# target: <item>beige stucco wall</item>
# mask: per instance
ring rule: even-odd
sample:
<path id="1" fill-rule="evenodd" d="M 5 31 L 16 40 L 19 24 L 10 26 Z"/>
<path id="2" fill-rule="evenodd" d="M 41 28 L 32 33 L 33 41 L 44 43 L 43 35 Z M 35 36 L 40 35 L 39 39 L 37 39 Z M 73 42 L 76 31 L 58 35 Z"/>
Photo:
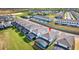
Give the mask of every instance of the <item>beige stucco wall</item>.
<path id="1" fill-rule="evenodd" d="M 79 35 L 75 37 L 75 50 L 79 50 Z"/>

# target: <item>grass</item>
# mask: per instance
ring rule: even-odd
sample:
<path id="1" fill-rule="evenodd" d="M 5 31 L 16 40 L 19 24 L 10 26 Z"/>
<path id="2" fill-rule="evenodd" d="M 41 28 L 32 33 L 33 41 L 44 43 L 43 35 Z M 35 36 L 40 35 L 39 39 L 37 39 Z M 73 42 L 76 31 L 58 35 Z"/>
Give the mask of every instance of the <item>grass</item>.
<path id="1" fill-rule="evenodd" d="M 71 31 L 75 33 L 79 33 L 79 28 L 78 27 L 74 27 L 68 26 L 58 25 L 53 22 L 50 22 L 49 25 L 54 26 L 52 27 L 58 28 L 62 30 Z"/>
<path id="2" fill-rule="evenodd" d="M 46 50 L 53 50 L 54 46 L 54 44 L 53 44 L 49 46 Z"/>
<path id="3" fill-rule="evenodd" d="M 46 17 L 52 18 L 52 19 L 57 15 L 53 14 L 50 14 Z"/>
<path id="4" fill-rule="evenodd" d="M 20 36 L 18 31 L 17 33 L 15 30 L 15 29 L 10 28 L 5 30 L 4 30 L 0 32 L 1 35 L 1 32 L 5 32 L 7 35 L 6 39 L 8 43 L 7 48 L 7 50 L 33 50 L 33 46 L 32 48 L 31 44 L 32 43 L 33 45 L 33 43 L 31 41 L 31 43 L 30 43 L 28 43 L 23 40 L 24 36 Z M 26 40 L 28 40 L 27 38 Z M 4 35 L 3 34 L 3 36 L 4 36 Z"/>

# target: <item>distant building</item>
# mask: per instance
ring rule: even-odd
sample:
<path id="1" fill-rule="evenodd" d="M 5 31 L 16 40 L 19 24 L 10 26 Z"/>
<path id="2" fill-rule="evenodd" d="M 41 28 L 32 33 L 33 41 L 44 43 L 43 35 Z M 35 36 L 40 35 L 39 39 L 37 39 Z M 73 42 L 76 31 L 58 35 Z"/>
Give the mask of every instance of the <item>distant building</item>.
<path id="1" fill-rule="evenodd" d="M 79 22 L 75 21 L 65 20 L 58 20 L 54 23 L 57 24 L 69 26 L 79 27 Z"/>
<path id="2" fill-rule="evenodd" d="M 13 21 L 13 17 L 11 16 L 0 16 L 0 29 L 2 29 L 12 26 L 11 22 Z"/>
<path id="3" fill-rule="evenodd" d="M 42 23 L 47 23 L 52 21 L 53 20 L 47 17 L 41 16 L 36 15 L 38 16 L 32 16 L 31 20 L 32 20 Z"/>
<path id="4" fill-rule="evenodd" d="M 63 19 L 64 15 L 64 13 L 65 12 L 61 11 L 57 13 L 56 14 L 55 18 L 58 19 Z"/>

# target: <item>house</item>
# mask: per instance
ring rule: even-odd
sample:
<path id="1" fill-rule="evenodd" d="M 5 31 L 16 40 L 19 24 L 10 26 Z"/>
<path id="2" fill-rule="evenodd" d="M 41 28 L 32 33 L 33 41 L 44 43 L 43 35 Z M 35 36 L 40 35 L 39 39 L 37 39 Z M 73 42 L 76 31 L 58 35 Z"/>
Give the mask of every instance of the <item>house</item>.
<path id="1" fill-rule="evenodd" d="M 59 49 L 60 51 L 62 48 L 63 50 L 69 50 L 70 48 L 69 48 L 71 46 L 69 44 L 65 38 L 61 39 L 61 40 L 57 41 L 57 43 L 55 43 L 55 45 L 54 45 L 55 47 L 54 47 L 54 50 L 58 50 Z M 58 49 L 57 49 L 58 46 Z M 60 48 L 60 49 L 59 48 Z"/>
<path id="2" fill-rule="evenodd" d="M 30 25 L 32 26 L 28 26 L 27 29 L 31 31 L 27 34 L 28 37 L 28 39 L 32 40 L 34 38 L 39 37 L 39 36 L 44 34 L 47 33 L 46 29 L 47 31 L 47 27 L 43 27 L 42 25 L 36 26 L 38 25 Z M 30 37 L 32 36 L 32 38 L 29 38 Z"/>
<path id="3" fill-rule="evenodd" d="M 32 33 L 28 33 L 27 36 L 27 38 L 30 40 L 35 40 L 37 35 L 31 32 Z"/>
<path id="4" fill-rule="evenodd" d="M 52 29 L 51 31 L 45 34 L 40 36 L 41 37 L 50 42 L 51 43 L 56 39 L 59 32 L 57 31 L 59 30 L 56 30 Z"/>
<path id="5" fill-rule="evenodd" d="M 5 28 L 4 25 L 0 25 L 0 29 L 4 29 Z"/>
<path id="6" fill-rule="evenodd" d="M 33 39 L 36 38 L 37 35 L 32 32 L 34 30 L 38 28 L 39 28 L 40 25 L 38 25 L 37 23 L 33 23 L 34 22 L 28 21 L 28 20 L 17 20 L 16 22 L 13 23 L 14 26 L 16 26 L 16 28 L 20 30 L 20 32 L 22 32 L 28 39 L 31 40 Z M 15 25 L 14 24 L 15 24 Z"/>
<path id="7" fill-rule="evenodd" d="M 11 19 L 13 18 L 10 16 L 5 15 L 7 16 L 0 16 L 0 25 L 1 23 L 0 28 L 6 28 L 12 26 L 11 22 L 13 21 Z"/>
<path id="8" fill-rule="evenodd" d="M 55 18 L 58 19 L 63 19 L 64 15 L 64 13 L 65 12 L 61 11 L 57 13 L 56 14 Z"/>
<path id="9" fill-rule="evenodd" d="M 44 39 L 45 38 L 38 37 L 35 41 L 34 47 L 35 45 L 36 47 L 35 48 L 39 47 L 37 48 L 40 49 L 38 48 L 42 49 L 46 49 L 48 47 L 49 43 L 50 42 Z"/>
<path id="10" fill-rule="evenodd" d="M 67 34 L 62 33 L 61 37 L 59 36 L 54 45 L 54 48 L 52 49 L 57 50 L 70 50 L 74 49 L 75 39 L 74 41 L 74 36 Z"/>
<path id="11" fill-rule="evenodd" d="M 25 27 L 28 31 L 29 29 L 29 33 L 25 35 L 27 36 L 29 40 L 33 40 L 32 39 L 37 37 L 37 35 L 38 37 L 40 33 L 41 35 L 47 33 L 47 30 L 48 28 L 42 25 L 40 25 L 36 23 L 32 23 L 29 25 L 24 25 L 24 29 Z M 23 31 L 23 30 L 22 29 L 22 31 Z M 31 36 L 32 36 L 32 37 L 31 38 Z"/>
<path id="12" fill-rule="evenodd" d="M 5 28 L 10 27 L 12 26 L 11 21 L 6 22 L 4 24 Z"/>
<path id="13" fill-rule="evenodd" d="M 50 30 L 52 31 L 41 35 L 37 38 L 36 37 L 35 44 L 36 46 L 42 49 L 46 49 L 50 44 L 54 42 L 57 38 L 58 31 L 56 30 Z"/>
<path id="14" fill-rule="evenodd" d="M 44 23 L 51 22 L 52 20 L 47 17 L 36 15 L 38 16 L 32 16 L 32 20 L 33 20 Z"/>
<path id="15" fill-rule="evenodd" d="M 38 29 L 33 30 L 32 32 L 38 36 L 42 35 L 46 33 L 48 33 L 48 28 L 42 25 L 40 25 L 36 28 Z"/>
<path id="16" fill-rule="evenodd" d="M 17 23 L 15 22 L 11 22 L 11 23 L 14 27 Z"/>
<path id="17" fill-rule="evenodd" d="M 25 28 L 24 26 L 21 31 L 24 35 L 28 34 L 30 31 Z"/>
<path id="18" fill-rule="evenodd" d="M 54 18 L 58 19 L 62 19 L 64 17 L 60 16 L 57 16 Z"/>

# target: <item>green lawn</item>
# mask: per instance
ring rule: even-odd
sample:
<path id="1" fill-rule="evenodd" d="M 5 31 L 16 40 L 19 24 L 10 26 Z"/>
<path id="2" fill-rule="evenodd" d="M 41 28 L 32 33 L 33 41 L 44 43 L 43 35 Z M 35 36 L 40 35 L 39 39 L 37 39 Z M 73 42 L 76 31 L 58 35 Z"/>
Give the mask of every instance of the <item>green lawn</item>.
<path id="1" fill-rule="evenodd" d="M 10 50 L 33 50 L 32 46 L 33 44 L 33 42 L 28 42 L 28 43 L 24 41 L 24 36 L 22 36 L 21 37 L 20 32 L 16 32 L 15 30 L 17 29 L 8 28 L 10 29 L 8 29 L 1 31 L 0 30 L 0 35 L 2 31 L 3 32 L 6 33 L 6 39 L 8 44 L 7 45 L 7 49 Z M 27 38 L 26 40 L 28 40 Z M 4 35 L 3 34 L 3 36 L 4 36 Z"/>

